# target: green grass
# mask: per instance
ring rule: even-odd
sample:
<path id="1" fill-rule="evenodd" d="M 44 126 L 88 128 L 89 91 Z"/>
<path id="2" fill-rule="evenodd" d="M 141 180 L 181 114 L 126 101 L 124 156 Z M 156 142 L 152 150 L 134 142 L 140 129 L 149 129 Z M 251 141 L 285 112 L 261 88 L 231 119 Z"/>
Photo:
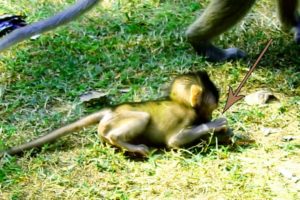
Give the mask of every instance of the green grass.
<path id="1" fill-rule="evenodd" d="M 225 115 L 235 133 L 246 135 L 256 140 L 255 145 L 239 147 L 213 146 L 203 150 L 197 148 L 175 151 L 158 151 L 145 160 L 134 159 L 123 152 L 103 143 L 97 138 L 95 127 L 63 138 L 52 145 L 45 146 L 40 154 L 32 155 L 26 153 L 21 157 L 3 157 L 0 164 L 0 199 L 299 199 L 300 182 L 295 183 L 280 174 L 279 169 L 283 168 L 300 177 L 300 124 L 300 101 L 299 46 L 293 44 L 292 35 L 282 32 L 275 13 L 275 5 L 269 1 L 259 1 L 249 15 L 239 24 L 216 40 L 217 45 L 225 47 L 237 46 L 248 52 L 247 59 L 235 62 L 209 63 L 197 55 L 184 39 L 185 28 L 197 17 L 199 10 L 207 5 L 208 1 L 176 0 L 159 1 L 155 0 L 139 1 L 130 1 L 120 0 L 103 7 L 99 6 L 73 23 L 46 34 L 35 40 L 28 40 L 0 54 L 0 149 L 27 141 L 102 107 L 109 106 L 107 104 L 91 108 L 79 103 L 79 96 L 85 92 L 92 90 L 108 91 L 110 104 L 117 104 L 122 102 L 146 100 L 160 98 L 162 91 L 162 86 L 177 74 L 203 69 L 207 70 L 221 91 L 221 104 L 213 116 L 220 117 L 225 102 L 228 85 L 236 88 L 267 42 L 271 37 L 274 42 L 242 90 L 241 94 L 248 94 L 262 88 L 267 88 L 273 91 L 280 101 L 264 106 L 250 106 L 241 101 L 233 106 Z M 0 2 L 0 13 L 26 14 L 28 22 L 33 22 L 51 15 L 74 1 L 12 1 L 5 0 Z M 265 127 L 275 128 L 279 131 L 267 137 L 260 130 Z M 295 141 L 283 142 L 282 137 L 287 135 L 295 136 Z"/>

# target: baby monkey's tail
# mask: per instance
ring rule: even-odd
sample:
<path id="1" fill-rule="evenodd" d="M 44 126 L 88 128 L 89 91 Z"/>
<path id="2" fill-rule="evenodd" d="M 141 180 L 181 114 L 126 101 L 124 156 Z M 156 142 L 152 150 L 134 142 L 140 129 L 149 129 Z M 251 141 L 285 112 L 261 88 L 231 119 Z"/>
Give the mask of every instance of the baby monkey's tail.
<path id="1" fill-rule="evenodd" d="M 104 116 L 105 115 L 111 111 L 110 109 L 105 109 L 103 110 L 102 110 L 84 117 L 72 123 L 57 129 L 45 135 L 26 143 L 11 148 L 7 150 L 3 151 L 0 152 L 0 157 L 1 157 L 5 154 L 14 155 L 30 149 L 40 147 L 47 143 L 53 142 L 55 140 L 67 134 L 75 132 L 91 125 L 99 123 L 100 121 Z"/>

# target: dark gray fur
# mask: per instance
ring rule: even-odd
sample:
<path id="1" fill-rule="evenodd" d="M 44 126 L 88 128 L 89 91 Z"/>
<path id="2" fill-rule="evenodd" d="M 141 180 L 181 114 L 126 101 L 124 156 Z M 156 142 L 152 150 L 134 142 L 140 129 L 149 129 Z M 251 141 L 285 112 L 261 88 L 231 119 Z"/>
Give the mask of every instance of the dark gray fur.
<path id="1" fill-rule="evenodd" d="M 186 36 L 188 41 L 200 55 L 205 56 L 210 61 L 222 61 L 242 58 L 246 56 L 246 53 L 237 48 L 232 48 L 224 49 L 217 47 L 212 44 L 212 40 L 233 26 L 245 16 L 255 2 L 255 0 L 212 0 L 201 16 L 190 25 L 186 32 Z M 1 51 L 13 45 L 34 35 L 53 29 L 70 21 L 87 11 L 101 0 L 79 0 L 76 4 L 54 16 L 36 23 L 16 30 L 6 36 L 0 40 L 0 51 Z M 278 6 L 279 17 L 284 29 L 289 30 L 293 27 L 295 30 L 295 41 L 300 44 L 300 22 L 297 10 L 298 0 L 277 0 Z"/>
<path id="2" fill-rule="evenodd" d="M 213 61 L 222 61 L 226 60 L 243 58 L 246 54 L 238 48 L 234 48 L 222 49 L 215 46 L 211 43 L 213 39 L 229 29 L 242 19 L 247 13 L 255 2 L 255 0 L 212 0 L 201 16 L 192 24 L 189 27 L 186 34 L 188 40 L 194 48 L 200 55 L 205 56 L 208 60 Z M 296 42 L 300 42 L 300 28 L 299 17 L 297 10 L 298 0 L 277 0 L 278 5 L 279 17 L 280 20 L 286 30 L 289 30 L 294 27 L 296 29 L 295 38 Z"/>

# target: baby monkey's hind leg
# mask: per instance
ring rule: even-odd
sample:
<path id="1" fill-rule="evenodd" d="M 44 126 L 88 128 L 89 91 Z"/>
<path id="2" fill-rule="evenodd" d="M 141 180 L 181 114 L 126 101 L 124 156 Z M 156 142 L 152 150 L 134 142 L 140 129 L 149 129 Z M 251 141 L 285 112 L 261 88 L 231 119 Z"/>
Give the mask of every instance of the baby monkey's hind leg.
<path id="1" fill-rule="evenodd" d="M 120 113 L 112 113 L 111 116 L 104 118 L 101 121 L 98 128 L 98 134 L 106 141 L 115 146 L 126 149 L 126 150 L 146 156 L 149 154 L 149 149 L 146 145 L 142 144 L 132 144 L 131 141 L 132 141 L 145 131 L 150 119 L 150 115 L 146 112 L 128 111 L 124 111 Z"/>
<path id="2" fill-rule="evenodd" d="M 222 49 L 215 46 L 211 43 L 211 40 L 226 31 L 238 22 L 249 10 L 253 4 L 254 4 L 255 0 L 212 0 L 204 12 L 194 23 L 190 25 L 186 33 L 188 40 L 194 48 L 199 54 L 204 56 L 210 61 L 221 61 L 233 59 L 243 58 L 246 54 L 238 48 L 234 48 Z"/>

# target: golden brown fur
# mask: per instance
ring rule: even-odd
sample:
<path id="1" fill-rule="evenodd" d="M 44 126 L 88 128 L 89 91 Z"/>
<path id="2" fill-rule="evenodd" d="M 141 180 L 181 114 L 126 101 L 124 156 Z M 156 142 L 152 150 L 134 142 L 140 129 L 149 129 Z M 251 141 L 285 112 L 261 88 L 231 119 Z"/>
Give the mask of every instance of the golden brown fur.
<path id="1" fill-rule="evenodd" d="M 213 110 L 217 108 L 219 97 L 218 90 L 208 76 L 206 72 L 198 72 L 179 76 L 173 81 L 170 92 L 170 96 L 163 100 L 151 101 L 136 103 L 128 103 L 105 109 L 87 116 L 71 124 L 64 126 L 30 142 L 14 147 L 3 152 L 11 155 L 19 153 L 32 148 L 39 147 L 69 133 L 76 131 L 93 124 L 99 123 L 98 130 L 99 136 L 105 141 L 113 145 L 139 154 L 146 155 L 150 152 L 148 146 L 164 146 L 170 148 L 179 148 L 197 141 L 215 131 L 218 132 L 223 131 L 226 135 L 227 123 L 226 119 L 218 119 L 211 121 L 212 114 Z M 226 141 L 232 135 L 228 135 Z"/>

